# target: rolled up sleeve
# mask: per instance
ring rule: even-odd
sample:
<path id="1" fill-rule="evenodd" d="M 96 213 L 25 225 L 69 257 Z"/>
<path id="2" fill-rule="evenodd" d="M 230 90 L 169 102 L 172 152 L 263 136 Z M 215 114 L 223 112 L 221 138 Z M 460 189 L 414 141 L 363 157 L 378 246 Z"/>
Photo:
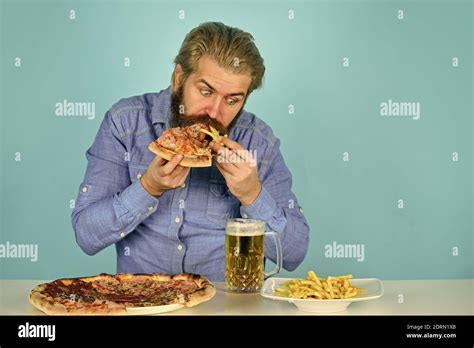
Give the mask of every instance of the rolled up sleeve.
<path id="1" fill-rule="evenodd" d="M 93 255 L 108 246 L 117 242 L 128 235 L 145 219 L 157 209 L 159 200 L 146 192 L 139 179 L 131 184 L 128 167 L 128 163 L 125 159 L 126 148 L 122 140 L 122 131 L 114 122 L 113 115 L 108 112 L 102 122 L 93 144 L 85 154 L 88 162 L 84 179 L 80 186 L 79 191 L 71 217 L 77 243 L 86 254 Z"/>

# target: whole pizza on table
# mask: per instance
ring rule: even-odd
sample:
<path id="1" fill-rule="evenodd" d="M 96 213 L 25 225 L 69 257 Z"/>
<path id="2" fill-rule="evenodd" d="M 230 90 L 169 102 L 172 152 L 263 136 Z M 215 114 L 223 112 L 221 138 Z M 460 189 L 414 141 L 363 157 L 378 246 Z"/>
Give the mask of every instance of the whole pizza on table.
<path id="1" fill-rule="evenodd" d="M 201 123 L 197 123 L 189 126 L 181 127 L 176 127 L 167 129 L 154 141 L 149 144 L 149 150 L 158 156 L 169 161 L 175 154 L 182 154 L 183 158 L 179 165 L 186 167 L 208 167 L 212 165 L 212 155 L 209 145 L 212 140 L 218 142 L 217 138 L 220 136 L 219 131 L 212 127 Z"/>
<path id="2" fill-rule="evenodd" d="M 192 274 L 179 274 L 175 275 L 161 274 L 133 274 L 129 273 L 109 274 L 103 273 L 96 276 L 58 279 L 48 283 L 41 284 L 32 289 L 29 295 L 30 302 L 38 309 L 50 315 L 119 315 L 130 314 L 126 309 L 130 309 L 177 304 L 181 304 L 187 307 L 192 307 L 209 300 L 215 295 L 216 291 L 214 286 L 208 279 L 203 276 Z"/>

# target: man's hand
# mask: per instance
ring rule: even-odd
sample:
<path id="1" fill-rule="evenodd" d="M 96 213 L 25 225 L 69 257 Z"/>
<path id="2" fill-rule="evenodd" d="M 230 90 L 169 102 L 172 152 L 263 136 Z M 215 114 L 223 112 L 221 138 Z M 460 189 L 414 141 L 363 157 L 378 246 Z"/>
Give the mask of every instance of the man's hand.
<path id="1" fill-rule="evenodd" d="M 217 167 L 224 177 L 231 193 L 239 199 L 242 205 L 249 205 L 257 198 L 261 190 L 261 184 L 258 175 L 258 170 L 256 160 L 249 151 L 236 142 L 226 137 L 221 137 L 217 140 L 225 145 L 225 147 L 214 141 L 210 144 L 211 149 L 217 153 L 216 164 Z"/>
<path id="2" fill-rule="evenodd" d="M 161 195 L 165 191 L 179 187 L 184 183 L 190 170 L 190 167 L 183 167 L 179 165 L 180 161 L 183 159 L 183 155 L 175 155 L 169 162 L 157 156 L 152 161 L 143 175 L 140 180 L 145 190 L 152 195 L 156 197 Z"/>

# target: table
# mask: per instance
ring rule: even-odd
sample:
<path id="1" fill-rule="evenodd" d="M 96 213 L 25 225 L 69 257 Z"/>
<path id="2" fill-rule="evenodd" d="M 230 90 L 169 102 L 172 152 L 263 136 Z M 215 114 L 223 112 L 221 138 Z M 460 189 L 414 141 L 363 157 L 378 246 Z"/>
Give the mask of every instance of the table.
<path id="1" fill-rule="evenodd" d="M 473 315 L 474 293 L 474 279 L 461 279 L 459 280 L 395 280 L 383 281 L 384 291 L 383 297 L 374 300 L 352 303 L 345 312 L 333 313 L 329 315 Z M 238 294 L 225 292 L 223 282 L 216 282 L 217 293 L 213 299 L 207 302 L 191 308 L 184 308 L 171 312 L 163 313 L 159 315 L 315 315 L 315 314 L 299 311 L 295 305 L 286 302 L 267 299 L 258 294 Z M 28 292 L 39 283 L 47 282 L 51 280 L 0 280 L 0 315 L 43 315 L 43 313 L 35 309 L 28 301 Z M 399 303 L 401 298 L 403 295 L 403 302 Z"/>

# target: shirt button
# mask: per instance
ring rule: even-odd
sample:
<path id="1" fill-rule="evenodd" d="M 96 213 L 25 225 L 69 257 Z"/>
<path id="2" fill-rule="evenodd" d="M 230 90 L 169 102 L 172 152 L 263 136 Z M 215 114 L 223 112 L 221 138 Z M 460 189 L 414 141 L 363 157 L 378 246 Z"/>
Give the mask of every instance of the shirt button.
<path id="1" fill-rule="evenodd" d="M 180 251 L 183 249 L 183 246 L 180 244 L 177 245 L 177 250 Z"/>
<path id="2" fill-rule="evenodd" d="M 248 215 L 244 213 L 242 216 L 243 218 L 247 219 L 248 217 Z"/>
<path id="3" fill-rule="evenodd" d="M 120 237 L 123 237 L 121 238 L 125 237 L 125 232 L 121 232 L 120 235 Z"/>
<path id="4" fill-rule="evenodd" d="M 154 208 L 155 207 L 151 206 L 147 208 L 148 212 L 152 212 Z"/>
<path id="5" fill-rule="evenodd" d="M 183 183 L 181 186 L 181 188 L 185 188 L 186 187 L 186 183 Z"/>
<path id="6" fill-rule="evenodd" d="M 85 186 L 82 188 L 82 192 L 86 193 L 88 190 L 87 186 Z"/>
<path id="7" fill-rule="evenodd" d="M 175 223 L 178 223 L 182 220 L 178 217 L 175 218 Z"/>
<path id="8" fill-rule="evenodd" d="M 141 172 L 140 174 L 139 172 L 136 177 L 138 178 L 136 179 L 140 179 L 142 176 Z"/>
<path id="9" fill-rule="evenodd" d="M 300 213 L 302 213 L 303 215 L 304 211 L 303 208 L 300 207 L 299 209 Z"/>

